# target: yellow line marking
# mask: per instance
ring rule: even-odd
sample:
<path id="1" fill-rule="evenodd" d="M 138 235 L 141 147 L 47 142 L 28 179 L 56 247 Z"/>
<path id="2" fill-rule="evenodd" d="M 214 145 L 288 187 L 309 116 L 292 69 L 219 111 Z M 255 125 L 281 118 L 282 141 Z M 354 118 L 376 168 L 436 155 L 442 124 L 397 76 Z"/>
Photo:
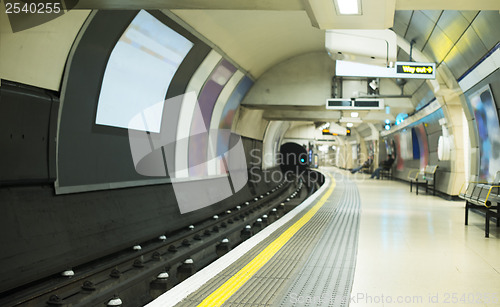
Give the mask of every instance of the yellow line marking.
<path id="1" fill-rule="evenodd" d="M 261 268 L 290 240 L 292 236 L 300 230 L 317 212 L 325 203 L 333 191 L 336 185 L 335 180 L 328 174 L 331 178 L 332 182 L 329 188 L 318 202 L 301 218 L 296 222 L 275 240 L 271 243 L 259 254 L 244 267 L 234 275 L 221 286 L 199 304 L 198 307 L 203 306 L 207 306 L 211 307 L 216 306 L 220 306 L 224 303 L 240 288 Z"/>

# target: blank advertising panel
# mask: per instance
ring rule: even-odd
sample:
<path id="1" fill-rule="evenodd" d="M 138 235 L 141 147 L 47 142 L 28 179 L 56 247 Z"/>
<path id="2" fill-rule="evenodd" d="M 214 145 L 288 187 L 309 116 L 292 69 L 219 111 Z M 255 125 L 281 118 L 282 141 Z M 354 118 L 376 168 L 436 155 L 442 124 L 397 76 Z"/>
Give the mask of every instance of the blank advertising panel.
<path id="1" fill-rule="evenodd" d="M 106 67 L 99 97 L 95 124 L 159 133 L 160 129 L 164 102 L 169 85 L 180 64 L 193 46 L 193 43 L 167 26 L 145 11 L 141 10 L 126 29 L 113 49 Z"/>

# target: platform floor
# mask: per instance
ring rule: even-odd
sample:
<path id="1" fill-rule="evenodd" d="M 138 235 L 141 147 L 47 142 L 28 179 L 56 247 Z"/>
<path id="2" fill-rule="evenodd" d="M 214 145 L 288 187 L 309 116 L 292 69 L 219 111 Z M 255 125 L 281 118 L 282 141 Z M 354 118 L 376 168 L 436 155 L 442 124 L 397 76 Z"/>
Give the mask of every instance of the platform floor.
<path id="1" fill-rule="evenodd" d="M 410 193 L 408 184 L 395 181 L 368 179 L 368 175 L 360 174 L 352 175 L 348 172 L 328 169 L 335 177 L 335 187 L 328 189 L 302 212 L 285 223 L 242 257 L 226 255 L 226 259 L 236 260 L 214 277 L 206 277 L 210 270 L 203 270 L 154 301 L 151 306 L 286 306 L 500 306 L 500 231 L 492 225 L 490 238 L 484 238 L 484 218 L 475 213 L 469 214 L 469 226 L 464 226 L 464 202 L 449 201 L 430 195 Z M 313 215 L 284 239 L 288 229 L 306 216 L 310 210 L 316 210 Z"/>
<path id="2" fill-rule="evenodd" d="M 357 262 L 351 297 L 359 297 L 359 300 L 351 300 L 350 307 L 373 306 L 500 306 L 500 232 L 492 222 L 490 238 L 484 238 L 484 218 L 476 213 L 469 214 L 469 226 L 464 225 L 465 205 L 463 201 L 449 201 L 423 193 L 410 193 L 408 184 L 402 182 L 370 179 L 361 174 L 351 177 L 356 183 L 360 192 L 362 208 Z"/>

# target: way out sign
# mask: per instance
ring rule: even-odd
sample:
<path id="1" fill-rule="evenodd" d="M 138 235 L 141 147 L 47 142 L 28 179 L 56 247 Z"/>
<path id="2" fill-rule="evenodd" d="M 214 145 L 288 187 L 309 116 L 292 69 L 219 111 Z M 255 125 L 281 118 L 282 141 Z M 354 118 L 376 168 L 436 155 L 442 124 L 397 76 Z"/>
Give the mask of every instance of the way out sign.
<path id="1" fill-rule="evenodd" d="M 402 78 L 407 78 L 430 79 L 435 79 L 435 75 L 436 65 L 435 63 L 429 63 L 407 62 L 396 62 L 396 73 L 397 77 Z"/>

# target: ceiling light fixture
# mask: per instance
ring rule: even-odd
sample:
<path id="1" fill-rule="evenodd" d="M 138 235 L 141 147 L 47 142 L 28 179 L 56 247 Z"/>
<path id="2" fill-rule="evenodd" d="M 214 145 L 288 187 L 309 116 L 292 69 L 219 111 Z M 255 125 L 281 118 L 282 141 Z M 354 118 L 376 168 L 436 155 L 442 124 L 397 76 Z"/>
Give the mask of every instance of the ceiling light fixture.
<path id="1" fill-rule="evenodd" d="M 337 13 L 341 15 L 360 15 L 361 13 L 361 5 L 360 0 L 334 0 L 335 5 L 337 10 Z"/>
<path id="2" fill-rule="evenodd" d="M 357 118 L 359 115 L 359 113 L 357 112 L 351 112 L 351 117 L 353 118 Z"/>
<path id="3" fill-rule="evenodd" d="M 345 125 L 349 128 L 353 127 L 353 123 L 348 123 Z"/>

